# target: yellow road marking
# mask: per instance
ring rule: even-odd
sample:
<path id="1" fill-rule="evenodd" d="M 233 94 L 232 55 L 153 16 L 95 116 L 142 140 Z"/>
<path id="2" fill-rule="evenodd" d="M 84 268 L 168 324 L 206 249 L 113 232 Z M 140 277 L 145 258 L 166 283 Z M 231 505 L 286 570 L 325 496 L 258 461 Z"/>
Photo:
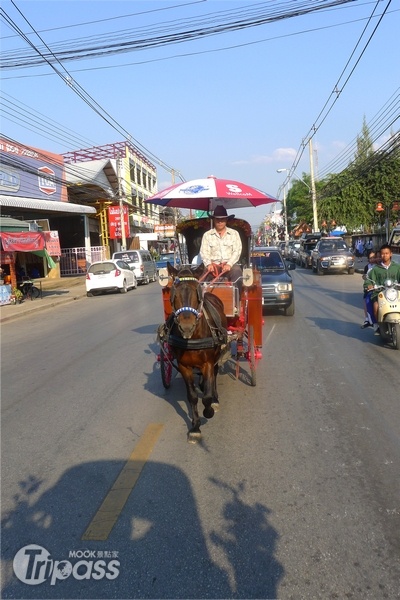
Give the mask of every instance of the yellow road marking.
<path id="1" fill-rule="evenodd" d="M 152 451 L 163 428 L 163 424 L 157 423 L 152 423 L 147 426 L 143 434 L 101 505 L 82 537 L 81 540 L 93 540 L 102 541 L 107 540 L 131 492 L 137 481 L 146 462 Z"/>

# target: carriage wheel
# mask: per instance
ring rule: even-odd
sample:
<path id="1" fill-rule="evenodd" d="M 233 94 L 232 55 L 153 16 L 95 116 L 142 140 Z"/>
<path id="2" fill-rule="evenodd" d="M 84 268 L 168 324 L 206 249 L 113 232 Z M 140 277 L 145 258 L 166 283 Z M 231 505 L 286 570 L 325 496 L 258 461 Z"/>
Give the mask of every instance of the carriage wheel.
<path id="1" fill-rule="evenodd" d="M 162 382 L 165 389 L 167 389 L 170 387 L 172 375 L 172 364 L 171 359 L 172 361 L 169 345 L 167 342 L 163 342 L 162 345 L 160 355 L 160 365 Z"/>
<path id="2" fill-rule="evenodd" d="M 248 359 L 250 364 L 251 382 L 251 386 L 256 386 L 256 362 L 255 355 L 254 332 L 254 328 L 252 324 L 249 328 L 248 343 Z"/>

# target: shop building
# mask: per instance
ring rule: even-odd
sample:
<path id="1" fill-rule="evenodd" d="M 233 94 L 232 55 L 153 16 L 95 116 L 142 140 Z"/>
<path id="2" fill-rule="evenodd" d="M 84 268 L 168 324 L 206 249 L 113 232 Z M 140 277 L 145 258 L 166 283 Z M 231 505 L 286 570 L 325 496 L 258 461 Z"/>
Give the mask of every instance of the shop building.
<path id="1" fill-rule="evenodd" d="M 97 232 L 90 231 L 92 241 L 107 247 L 111 253 L 124 249 L 140 248 L 140 234 L 149 234 L 154 232 L 156 224 L 160 223 L 159 208 L 143 201 L 157 192 L 157 177 L 156 168 L 137 148 L 127 141 L 123 141 L 90 148 L 72 151 L 63 155 L 68 185 L 69 198 L 74 202 L 96 207 Z"/>
<path id="2" fill-rule="evenodd" d="M 41 277 L 59 277 L 86 273 L 86 266 L 96 260 L 107 258 L 120 249 L 139 248 L 143 238 L 156 239 L 155 227 L 160 221 L 159 208 L 143 201 L 157 191 L 156 168 L 129 142 L 119 142 L 57 155 L 46 151 L 28 147 L 8 139 L 0 139 L 0 200 L 2 215 L 28 223 L 31 231 L 50 232 L 59 239 L 59 254 L 51 256 L 50 262 L 45 255 L 39 270 Z M 19 252 L 15 257 L 15 269 L 29 264 L 28 254 Z"/>
<path id="3" fill-rule="evenodd" d="M 64 160 L 62 156 L 42 150 L 28 147 L 7 138 L 0 138 L 0 203 L 3 226 L 8 227 L 4 219 L 13 219 L 21 223 L 19 232 L 17 223 L 13 232 L 3 229 L 1 233 L 1 266 L 3 274 L 11 276 L 11 285 L 15 286 L 19 271 L 30 275 L 33 270 L 37 277 L 60 277 L 61 248 L 66 246 L 68 237 L 78 223 L 82 235 L 83 245 L 87 250 L 87 258 L 90 258 L 89 217 L 96 216 L 96 209 L 90 206 L 76 204 L 69 201 L 64 169 Z"/>

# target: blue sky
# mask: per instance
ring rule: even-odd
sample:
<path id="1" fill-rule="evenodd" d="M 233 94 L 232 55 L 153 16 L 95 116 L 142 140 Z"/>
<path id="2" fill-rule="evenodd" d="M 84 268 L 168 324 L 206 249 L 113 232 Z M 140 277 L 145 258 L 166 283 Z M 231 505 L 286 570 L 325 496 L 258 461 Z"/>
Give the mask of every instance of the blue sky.
<path id="1" fill-rule="evenodd" d="M 236 31 L 154 48 L 76 61 L 62 61 L 62 65 L 79 85 L 135 140 L 166 164 L 180 172 L 186 180 L 210 175 L 242 181 L 275 195 L 285 176 L 276 169 L 292 167 L 304 140 L 315 123 L 319 128 L 313 139 L 315 173 L 323 175 L 361 131 L 363 119 L 372 124 L 391 98 L 399 95 L 400 9 L 397 1 L 372 2 L 356 0 L 335 8 Z M 222 12 L 242 9 L 241 21 L 255 8 L 273 9 L 303 5 L 311 2 L 263 2 L 218 0 L 106 1 L 91 0 L 14 1 L 4 0 L 2 5 L 7 17 L 25 33 L 32 31 L 24 17 L 54 52 L 61 42 L 69 47 L 79 38 L 92 36 L 92 42 L 115 31 L 114 43 L 124 41 L 129 31 L 134 30 L 139 38 L 151 39 L 178 26 L 188 31 L 203 16 L 202 28 L 222 19 Z M 2 105 L 1 133 L 22 143 L 58 153 L 122 140 L 123 136 L 97 114 L 47 65 L 36 67 L 2 69 L 1 99 Z M 1 19 L 2 53 L 8 53 L 29 49 L 28 44 Z M 234 211 L 256 227 L 270 208 Z M 336 97 L 333 91 L 337 80 L 343 89 L 321 124 L 317 119 L 326 104 Z M 307 148 L 298 161 L 296 174 L 311 171 Z M 171 174 L 158 166 L 159 189 L 171 183 Z M 35 34 L 28 37 L 36 47 L 43 44 Z M 380 16 L 386 8 L 386 13 L 375 31 Z M 356 47 L 365 27 L 367 32 Z M 396 121 L 392 130 L 400 129 Z"/>

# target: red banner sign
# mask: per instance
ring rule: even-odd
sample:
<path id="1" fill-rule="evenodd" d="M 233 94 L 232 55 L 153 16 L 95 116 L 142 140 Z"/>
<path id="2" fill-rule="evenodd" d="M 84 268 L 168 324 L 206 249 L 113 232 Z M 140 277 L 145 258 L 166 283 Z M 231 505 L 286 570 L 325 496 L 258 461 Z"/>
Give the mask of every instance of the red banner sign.
<path id="1" fill-rule="evenodd" d="M 4 251 L 19 251 L 26 252 L 39 250 L 43 250 L 45 246 L 45 239 L 42 232 L 18 232 L 14 233 L 6 232 L 2 232 L 0 235 L 2 244 Z"/>
<path id="2" fill-rule="evenodd" d="M 108 210 L 109 218 L 109 225 L 110 239 L 122 238 L 121 221 L 120 206 L 110 206 Z M 125 237 L 129 239 L 130 235 L 129 218 L 128 207 L 124 206 L 123 208 L 124 222 Z"/>

